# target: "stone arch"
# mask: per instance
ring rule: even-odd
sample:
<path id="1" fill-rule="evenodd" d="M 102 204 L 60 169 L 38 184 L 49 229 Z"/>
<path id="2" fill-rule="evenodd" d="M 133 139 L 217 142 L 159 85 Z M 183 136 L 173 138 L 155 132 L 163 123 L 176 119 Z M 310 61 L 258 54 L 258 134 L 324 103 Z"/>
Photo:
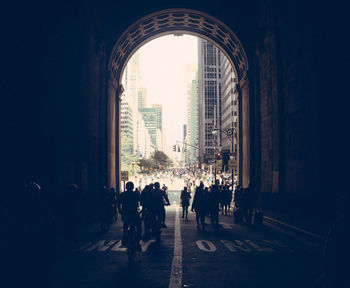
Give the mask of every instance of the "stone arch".
<path id="1" fill-rule="evenodd" d="M 239 131 L 246 131 L 243 133 L 239 132 L 239 171 L 240 183 L 244 186 L 248 186 L 250 181 L 250 133 L 249 92 L 248 71 L 249 67 L 246 53 L 241 43 L 238 38 L 232 30 L 222 22 L 216 18 L 203 12 L 189 9 L 167 9 L 147 15 L 136 21 L 125 30 L 114 45 L 108 63 L 108 69 L 110 77 L 108 81 L 108 171 L 108 186 L 119 188 L 120 182 L 120 172 L 117 166 L 120 161 L 120 140 L 119 133 L 115 132 L 117 127 L 120 127 L 120 120 L 118 116 L 120 113 L 120 97 L 123 91 L 121 80 L 124 69 L 128 61 L 136 50 L 148 42 L 159 37 L 171 34 L 187 34 L 200 37 L 213 43 L 221 50 L 230 61 L 238 80 L 237 90 L 239 94 L 239 102 L 240 110 L 244 117 L 240 117 L 240 124 Z"/>
<path id="2" fill-rule="evenodd" d="M 205 13 L 188 9 L 169 9 L 150 14 L 140 19 L 131 25 L 119 38 L 113 48 L 109 61 L 108 68 L 114 79 L 120 84 L 123 71 L 129 59 L 135 51 L 146 43 L 154 39 L 168 34 L 179 33 L 188 34 L 200 37 L 212 42 L 222 50 L 231 63 L 234 68 L 239 81 L 243 78 L 248 70 L 248 62 L 245 50 L 238 38 L 232 30 L 219 20 Z"/>

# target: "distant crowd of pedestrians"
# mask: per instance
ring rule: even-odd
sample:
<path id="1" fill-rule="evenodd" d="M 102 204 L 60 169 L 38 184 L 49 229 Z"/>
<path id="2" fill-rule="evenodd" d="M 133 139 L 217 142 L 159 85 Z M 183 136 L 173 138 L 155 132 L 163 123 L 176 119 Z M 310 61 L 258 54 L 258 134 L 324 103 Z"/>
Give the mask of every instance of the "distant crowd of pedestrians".
<path id="1" fill-rule="evenodd" d="M 192 204 L 191 211 L 195 211 L 197 227 L 199 229 L 205 230 L 205 217 L 209 217 L 212 224 L 215 228 L 218 228 L 219 222 L 219 216 L 220 210 L 222 215 L 226 215 L 230 212 L 232 199 L 234 200 L 236 209 L 234 213 L 236 222 L 240 222 L 243 221 L 247 223 L 251 223 L 253 210 L 253 203 L 254 199 L 252 191 L 249 188 L 243 189 L 237 186 L 233 197 L 233 193 L 227 184 L 219 185 L 219 181 L 209 187 L 204 187 L 203 181 L 195 190 L 195 193 Z"/>

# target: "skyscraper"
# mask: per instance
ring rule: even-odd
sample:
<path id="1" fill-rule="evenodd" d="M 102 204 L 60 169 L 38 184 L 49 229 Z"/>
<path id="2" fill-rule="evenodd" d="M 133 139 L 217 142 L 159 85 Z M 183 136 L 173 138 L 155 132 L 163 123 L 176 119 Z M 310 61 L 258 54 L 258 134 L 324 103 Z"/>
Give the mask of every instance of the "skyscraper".
<path id="1" fill-rule="evenodd" d="M 144 121 L 146 127 L 150 135 L 151 143 L 154 149 L 158 151 L 157 134 L 158 125 L 157 120 L 157 109 L 155 108 L 141 108 L 139 110 L 141 114 Z"/>
<path id="2" fill-rule="evenodd" d="M 122 100 L 121 107 L 121 133 L 133 141 L 133 115 L 132 110 L 128 102 Z M 123 93 L 122 99 L 124 99 L 125 95 Z"/>
<path id="3" fill-rule="evenodd" d="M 162 104 L 152 104 L 152 106 L 151 107 L 156 109 L 156 113 L 157 117 L 156 122 L 157 120 L 157 129 L 160 129 L 162 131 Z"/>
<path id="4" fill-rule="evenodd" d="M 151 146 L 151 141 L 149 133 L 142 116 L 140 112 L 138 110 L 137 113 L 137 142 L 135 146 L 137 153 L 138 158 L 149 158 L 152 151 Z"/>
<path id="5" fill-rule="evenodd" d="M 198 108 L 199 110 L 198 103 L 198 74 L 197 72 L 195 79 L 188 85 L 187 98 L 187 144 L 189 144 L 187 148 L 187 155 L 188 163 L 196 163 L 198 160 L 198 148 L 194 148 L 198 146 Z"/>
<path id="6" fill-rule="evenodd" d="M 147 97 L 146 88 L 144 87 L 139 87 L 138 92 L 138 109 L 142 108 L 146 108 L 147 106 Z"/>
<path id="7" fill-rule="evenodd" d="M 138 156 L 142 155 L 142 157 L 149 155 L 150 151 L 150 147 L 146 147 L 146 145 L 150 145 L 150 139 L 149 130 L 145 128 L 145 123 L 138 109 L 140 94 L 143 101 L 140 101 L 144 104 L 146 97 L 146 88 L 140 88 L 139 61 L 139 53 L 136 52 L 129 61 L 126 67 L 123 75 L 122 82 L 124 89 L 124 93 L 122 94 L 121 109 L 121 133 L 131 139 L 132 143 L 133 151 Z"/>
<path id="8" fill-rule="evenodd" d="M 198 113 L 199 119 L 198 121 L 199 125 L 199 154 L 201 163 L 212 163 L 215 158 L 215 153 L 221 149 L 221 133 L 218 133 L 215 137 L 212 133 L 213 129 L 217 128 L 221 129 L 221 79 L 220 50 L 211 43 L 198 37 L 198 105 L 199 109 Z"/>
<path id="9" fill-rule="evenodd" d="M 122 121 L 132 121 L 132 125 L 128 124 L 128 130 L 132 126 L 132 132 L 128 131 L 127 135 L 131 138 L 134 152 L 136 152 L 137 134 L 137 97 L 139 74 L 139 55 L 137 51 L 130 59 L 126 67 L 123 75 L 122 82 L 124 88 L 124 92 L 122 95 L 122 100 L 121 111 L 122 117 L 121 122 L 121 126 L 124 126 L 124 130 L 122 127 L 122 133 L 126 128 L 126 124 Z"/>
<path id="10" fill-rule="evenodd" d="M 238 95 L 236 87 L 237 80 L 232 66 L 230 62 L 222 52 L 221 57 L 221 66 L 222 76 L 221 80 L 222 92 L 222 129 L 231 129 L 233 128 L 238 129 L 238 101 L 237 99 Z M 228 167 L 228 161 L 230 152 L 234 154 L 235 157 L 233 157 L 237 163 L 238 157 L 237 148 L 237 133 L 233 133 L 234 138 L 228 137 L 225 134 L 222 138 L 222 147 L 223 163 L 225 171 Z M 232 140 L 233 138 L 233 150 L 232 147 Z"/>

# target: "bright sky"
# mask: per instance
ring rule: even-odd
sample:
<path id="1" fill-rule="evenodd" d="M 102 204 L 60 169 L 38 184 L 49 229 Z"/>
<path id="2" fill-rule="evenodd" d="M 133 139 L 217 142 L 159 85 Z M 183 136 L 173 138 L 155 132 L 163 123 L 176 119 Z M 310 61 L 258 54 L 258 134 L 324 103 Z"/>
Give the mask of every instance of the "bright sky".
<path id="1" fill-rule="evenodd" d="M 140 48 L 139 60 L 140 66 L 141 83 L 147 90 L 147 104 L 149 108 L 153 104 L 163 104 L 163 128 L 165 128 L 166 138 L 167 145 L 172 145 L 176 143 L 176 140 L 182 141 L 183 137 L 183 125 L 186 121 L 187 85 L 195 76 L 197 69 L 197 37 L 186 35 L 179 37 L 174 37 L 174 35 L 168 35 L 156 39 L 149 42 Z M 188 65 L 192 65 L 192 72 L 188 73 Z"/>

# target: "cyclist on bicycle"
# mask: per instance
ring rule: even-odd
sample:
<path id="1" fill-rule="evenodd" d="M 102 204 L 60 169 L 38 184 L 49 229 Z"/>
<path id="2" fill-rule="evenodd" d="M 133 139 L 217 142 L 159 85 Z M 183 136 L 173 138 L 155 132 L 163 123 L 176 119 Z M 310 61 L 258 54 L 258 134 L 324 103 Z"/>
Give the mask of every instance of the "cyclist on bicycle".
<path id="1" fill-rule="evenodd" d="M 135 188 L 133 182 L 130 181 L 126 183 L 126 191 L 120 194 L 119 203 L 119 211 L 121 211 L 122 218 L 123 224 L 123 236 L 122 245 L 126 245 L 127 240 L 127 236 L 128 226 L 133 223 L 136 227 L 137 235 L 137 249 L 141 252 L 141 247 L 139 243 L 141 236 L 141 218 L 140 220 L 138 209 L 140 201 L 140 195 L 132 190 Z"/>
<path id="2" fill-rule="evenodd" d="M 163 196 L 165 193 L 164 191 L 160 189 L 160 187 L 159 182 L 155 182 L 157 183 L 154 183 L 154 189 L 151 188 L 148 195 L 148 202 L 149 204 L 147 208 L 148 208 L 150 223 L 152 226 L 155 224 L 154 220 L 158 218 L 160 226 L 164 227 L 164 217 L 165 213 Z"/>

